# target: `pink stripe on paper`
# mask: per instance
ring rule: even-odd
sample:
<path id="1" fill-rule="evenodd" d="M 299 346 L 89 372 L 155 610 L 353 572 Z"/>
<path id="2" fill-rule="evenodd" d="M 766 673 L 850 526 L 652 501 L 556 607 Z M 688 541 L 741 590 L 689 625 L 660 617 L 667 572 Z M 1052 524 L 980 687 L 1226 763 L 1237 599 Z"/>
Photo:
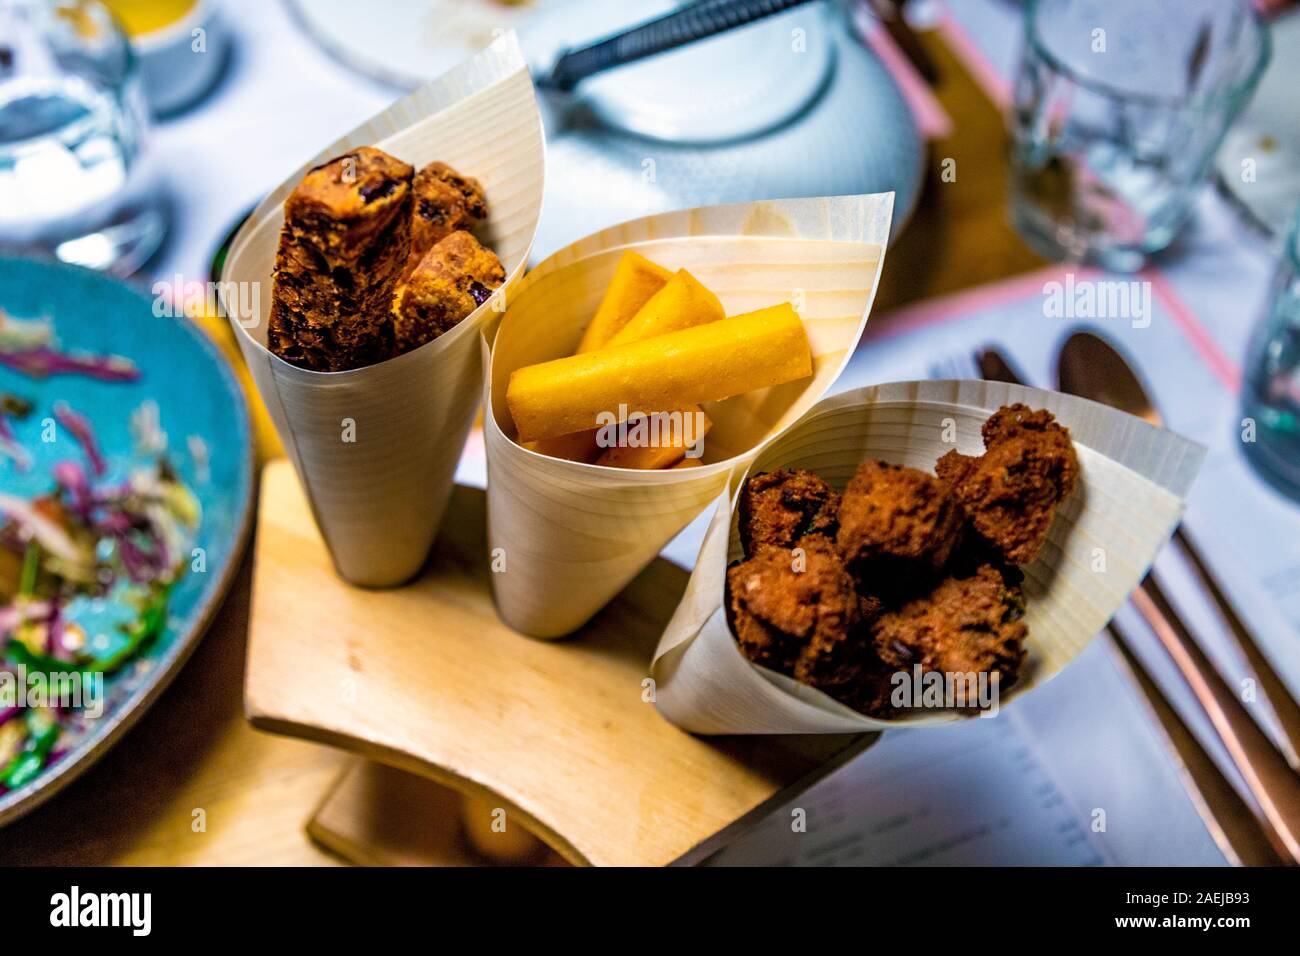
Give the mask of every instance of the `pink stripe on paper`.
<path id="1" fill-rule="evenodd" d="M 860 8 L 855 24 L 864 43 L 873 51 L 897 84 L 916 121 L 920 133 L 927 140 L 946 138 L 952 134 L 954 126 L 952 120 L 923 78 L 881 24 L 865 12 L 865 8 Z"/>
<path id="2" fill-rule="evenodd" d="M 1240 368 L 1227 356 L 1187 303 L 1179 296 L 1171 283 L 1157 268 L 1150 267 L 1140 272 L 1141 276 L 1152 284 L 1152 291 L 1177 324 L 1182 332 L 1215 375 L 1233 393 L 1240 391 L 1242 374 Z"/>
<path id="3" fill-rule="evenodd" d="M 974 312 L 988 310 L 1035 295 L 1042 295 L 1045 283 L 1063 280 L 1066 274 L 1073 271 L 1077 281 L 1092 278 L 1100 274 L 1094 269 L 1081 269 L 1055 264 L 1039 270 L 937 298 L 929 299 L 886 314 L 868 323 L 863 341 L 885 339 L 926 327 L 961 318 Z"/>
<path id="4" fill-rule="evenodd" d="M 937 27 L 949 48 L 961 61 L 976 82 L 996 105 L 1003 108 L 1011 103 L 1011 84 L 989 60 L 973 39 L 948 10 L 944 9 L 937 21 Z"/>

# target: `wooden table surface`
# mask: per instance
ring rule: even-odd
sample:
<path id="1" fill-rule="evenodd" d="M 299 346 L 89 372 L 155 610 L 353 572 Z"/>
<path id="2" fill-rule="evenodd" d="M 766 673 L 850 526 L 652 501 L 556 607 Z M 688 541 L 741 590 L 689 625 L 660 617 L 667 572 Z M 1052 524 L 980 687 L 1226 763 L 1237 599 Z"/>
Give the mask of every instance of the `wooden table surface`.
<path id="1" fill-rule="evenodd" d="M 341 862 L 307 838 L 304 825 L 352 757 L 327 747 L 254 731 L 244 718 L 243 677 L 249 603 L 250 561 L 246 558 L 228 600 L 194 655 L 155 706 L 96 766 L 45 805 L 0 832 L 0 865 L 30 864 L 133 865 L 329 865 Z M 1024 272 L 1042 264 L 1008 226 L 1005 211 L 1006 138 L 1003 118 L 936 33 L 924 33 L 920 39 L 941 73 L 933 91 L 955 124 L 953 136 L 931 143 L 926 189 L 911 224 L 891 247 L 874 315 L 911 302 Z M 957 181 L 945 183 L 939 176 L 943 159 L 956 159 Z"/>

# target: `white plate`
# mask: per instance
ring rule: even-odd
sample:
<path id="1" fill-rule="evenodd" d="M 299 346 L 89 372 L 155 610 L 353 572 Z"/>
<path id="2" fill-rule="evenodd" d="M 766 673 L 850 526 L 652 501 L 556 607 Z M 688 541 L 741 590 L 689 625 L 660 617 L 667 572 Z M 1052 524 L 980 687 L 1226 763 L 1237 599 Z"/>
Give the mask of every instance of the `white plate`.
<path id="1" fill-rule="evenodd" d="M 408 91 L 441 74 L 483 49 L 503 31 L 519 28 L 523 21 L 544 8 L 561 6 L 561 0 L 359 0 L 285 0 L 290 11 L 310 35 L 332 56 L 359 72 Z"/>

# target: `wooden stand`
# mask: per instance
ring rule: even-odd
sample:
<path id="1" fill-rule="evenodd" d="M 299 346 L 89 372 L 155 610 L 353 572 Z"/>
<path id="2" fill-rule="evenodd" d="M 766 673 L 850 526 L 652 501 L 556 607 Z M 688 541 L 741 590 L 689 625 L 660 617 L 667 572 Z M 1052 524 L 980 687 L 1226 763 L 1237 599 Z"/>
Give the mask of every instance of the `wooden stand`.
<path id="1" fill-rule="evenodd" d="M 521 636 L 501 624 L 491 602 L 484 537 L 484 494 L 457 486 L 430 564 L 420 578 L 402 588 L 374 592 L 348 586 L 336 576 L 291 466 L 279 461 L 264 471 L 257 537 L 245 696 L 246 712 L 255 727 L 337 746 L 485 800 L 510 825 L 523 826 L 573 864 L 654 865 L 698 862 L 773 808 L 868 746 L 875 736 L 699 738 L 681 731 L 658 716 L 643 684 L 653 648 L 685 585 L 687 572 L 658 559 L 586 628 L 565 642 L 540 642 Z M 345 832 L 349 827 L 323 824 L 318 813 L 313 835 Z M 429 814 L 446 814 L 445 806 L 429 806 Z"/>

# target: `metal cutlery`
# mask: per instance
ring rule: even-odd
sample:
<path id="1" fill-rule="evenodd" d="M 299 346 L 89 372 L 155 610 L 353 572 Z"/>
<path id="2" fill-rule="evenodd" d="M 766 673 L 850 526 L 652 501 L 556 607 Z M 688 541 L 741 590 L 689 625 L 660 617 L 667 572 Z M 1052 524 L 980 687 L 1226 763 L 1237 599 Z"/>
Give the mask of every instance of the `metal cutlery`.
<path id="1" fill-rule="evenodd" d="M 1090 332 L 1076 332 L 1069 337 L 1061 349 L 1058 366 L 1058 378 L 1062 391 L 1103 402 L 1128 412 L 1158 427 L 1164 427 L 1164 421 L 1149 394 L 1122 355 L 1104 339 Z M 1175 543 L 1183 552 L 1229 627 L 1238 647 L 1258 679 L 1266 700 L 1272 708 L 1289 745 L 1289 761 L 1293 767 L 1300 765 L 1300 704 L 1291 693 L 1208 568 L 1197 546 L 1180 525 L 1174 533 Z"/>
<path id="2" fill-rule="evenodd" d="M 1252 716 L 1180 620 L 1152 575 L 1148 575 L 1130 598 L 1181 673 L 1220 738 L 1262 812 L 1266 830 L 1278 850 L 1300 864 L 1300 777 Z M 1103 340 L 1089 333 L 1076 333 L 1062 349 L 1057 366 L 1061 390 L 1102 401 L 1124 410 L 1144 410 L 1149 420 L 1160 421 L 1141 384 L 1120 355 Z M 1283 700 L 1291 697 L 1242 625 L 1241 631 L 1280 688 Z"/>
<path id="3" fill-rule="evenodd" d="M 1210 827 L 1224 851 L 1244 864 L 1265 865 L 1300 859 L 1295 812 L 1300 785 L 1282 756 L 1262 732 L 1207 659 L 1150 576 L 1133 595 L 1133 602 L 1172 657 L 1208 715 L 1265 814 L 1263 820 L 1243 801 L 1163 695 L 1118 628 L 1112 623 L 1107 630 L 1133 673 L 1152 710 L 1181 758 L 1200 805 L 1208 812 Z M 1025 384 L 1010 362 L 996 349 L 986 348 L 966 360 L 948 358 L 935 363 L 930 370 L 935 377 L 959 379 L 980 378 Z"/>

